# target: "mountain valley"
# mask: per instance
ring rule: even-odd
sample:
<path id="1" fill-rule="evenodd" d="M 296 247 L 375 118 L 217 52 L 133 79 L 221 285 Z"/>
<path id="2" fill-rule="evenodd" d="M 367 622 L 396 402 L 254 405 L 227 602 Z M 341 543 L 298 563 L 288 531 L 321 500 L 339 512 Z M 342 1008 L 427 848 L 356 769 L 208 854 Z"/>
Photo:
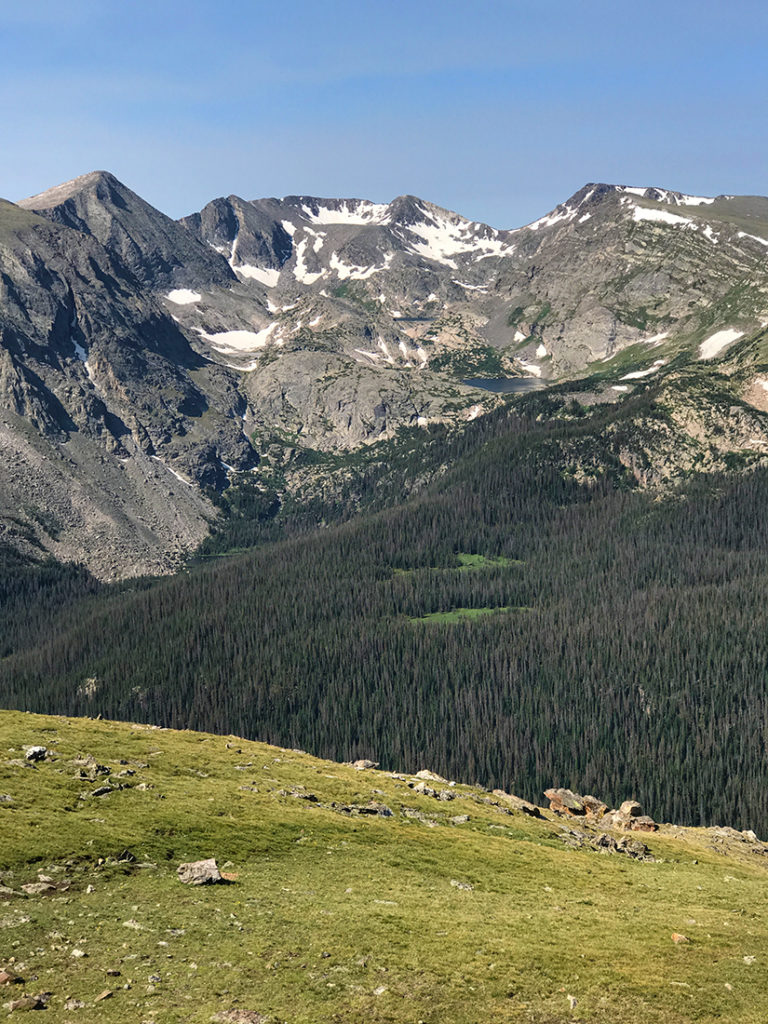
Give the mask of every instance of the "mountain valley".
<path id="1" fill-rule="evenodd" d="M 760 777 L 766 546 L 762 512 L 768 477 L 767 200 L 757 197 L 694 197 L 659 189 L 592 184 L 525 229 L 497 230 L 419 200 L 219 199 L 181 221 L 172 221 L 103 171 L 0 209 L 0 566 L 0 683 L 4 706 L 240 734 L 346 761 L 373 749 L 386 768 L 427 761 L 438 770 L 533 798 L 556 777 L 616 801 L 630 792 L 655 814 L 686 823 L 768 829 L 768 805 Z M 507 394 L 491 390 L 494 381 L 522 387 Z"/>

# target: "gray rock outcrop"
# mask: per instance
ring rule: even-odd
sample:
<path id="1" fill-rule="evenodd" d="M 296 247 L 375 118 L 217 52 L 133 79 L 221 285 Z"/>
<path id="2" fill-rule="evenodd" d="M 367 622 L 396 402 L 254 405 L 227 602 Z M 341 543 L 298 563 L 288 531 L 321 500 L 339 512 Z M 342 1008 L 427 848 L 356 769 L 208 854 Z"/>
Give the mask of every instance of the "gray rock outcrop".
<path id="1" fill-rule="evenodd" d="M 225 880 L 219 870 L 215 859 L 211 858 L 205 860 L 184 863 L 178 866 L 177 873 L 180 881 L 185 884 L 196 885 L 224 884 Z"/>

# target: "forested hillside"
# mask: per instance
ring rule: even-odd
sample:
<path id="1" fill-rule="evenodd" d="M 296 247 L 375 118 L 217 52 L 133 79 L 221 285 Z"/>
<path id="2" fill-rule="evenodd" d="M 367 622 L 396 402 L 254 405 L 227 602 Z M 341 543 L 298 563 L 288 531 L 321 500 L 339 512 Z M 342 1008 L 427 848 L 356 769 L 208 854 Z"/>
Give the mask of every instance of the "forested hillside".
<path id="1" fill-rule="evenodd" d="M 177 577 L 73 599 L 52 625 L 11 615 L 0 677 L 3 705 L 41 711 L 96 715 L 241 734 L 343 760 L 366 755 L 393 769 L 427 764 L 438 772 L 535 797 L 554 782 L 612 801 L 634 794 L 657 819 L 727 824 L 768 832 L 768 797 L 762 780 L 768 711 L 764 641 L 768 630 L 768 470 L 738 476 L 696 477 L 663 500 L 633 488 L 633 477 L 616 461 L 596 459 L 597 439 L 607 424 L 616 435 L 633 423 L 631 403 L 561 420 L 538 421 L 534 395 L 526 415 L 503 411 L 463 439 L 434 438 L 430 461 L 450 451 L 456 465 L 403 505 L 228 557 L 208 560 Z M 636 399 L 653 409 L 652 393 Z"/>

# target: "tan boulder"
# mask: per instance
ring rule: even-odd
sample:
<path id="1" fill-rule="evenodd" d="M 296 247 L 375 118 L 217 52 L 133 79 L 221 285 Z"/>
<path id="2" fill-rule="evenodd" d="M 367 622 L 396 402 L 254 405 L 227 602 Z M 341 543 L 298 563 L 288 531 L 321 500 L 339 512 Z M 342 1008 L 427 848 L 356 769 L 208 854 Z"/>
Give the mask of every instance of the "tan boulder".
<path id="1" fill-rule="evenodd" d="M 545 796 L 550 801 L 550 810 L 556 813 L 572 816 L 583 816 L 586 812 L 582 798 L 568 789 L 562 788 L 551 788 L 543 792 Z"/>

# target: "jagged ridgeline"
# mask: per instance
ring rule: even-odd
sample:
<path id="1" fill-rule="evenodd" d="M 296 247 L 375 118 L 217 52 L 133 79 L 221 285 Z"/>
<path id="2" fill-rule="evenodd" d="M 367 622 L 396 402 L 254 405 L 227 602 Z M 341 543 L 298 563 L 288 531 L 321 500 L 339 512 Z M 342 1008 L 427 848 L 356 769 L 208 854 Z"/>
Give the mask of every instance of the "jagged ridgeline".
<path id="1" fill-rule="evenodd" d="M 588 414 L 571 404 L 543 418 L 545 396 L 531 396 L 528 416 L 497 413 L 454 440 L 435 436 L 424 459 L 453 466 L 404 504 L 224 559 L 213 558 L 172 579 L 79 599 L 37 634 L 26 624 L 0 665 L 0 682 L 5 706 L 145 721 L 252 736 L 341 760 L 367 755 L 396 770 L 426 764 L 443 774 L 504 788 L 534 800 L 553 781 L 616 803 L 631 793 L 659 821 L 722 823 L 768 832 L 764 761 L 768 704 L 765 656 L 768 598 L 768 470 L 693 477 L 661 499 L 640 489 L 617 455 L 631 433 L 666 416 L 650 390 L 634 400 Z"/>
<path id="2" fill-rule="evenodd" d="M 79 560 L 100 580 L 171 571 L 208 535 L 215 497 L 243 476 L 271 487 L 280 502 L 295 493 L 304 459 L 362 451 L 411 429 L 426 443 L 436 426 L 459 428 L 500 405 L 500 396 L 477 386 L 477 379 L 526 377 L 534 385 L 571 382 L 590 374 L 594 400 L 629 398 L 656 380 L 665 381 L 669 419 L 641 454 L 629 433 L 623 458 L 647 478 L 680 468 L 722 469 L 731 453 L 741 460 L 768 452 L 765 331 L 768 320 L 768 198 L 700 197 L 658 189 L 591 183 L 541 219 L 513 230 L 482 224 L 411 195 L 383 204 L 360 199 L 222 197 L 174 222 L 107 172 L 93 172 L 15 204 L 0 199 L 0 535 L 25 551 L 38 544 L 60 560 Z M 691 402 L 679 374 L 684 366 L 710 389 L 705 401 Z"/>

